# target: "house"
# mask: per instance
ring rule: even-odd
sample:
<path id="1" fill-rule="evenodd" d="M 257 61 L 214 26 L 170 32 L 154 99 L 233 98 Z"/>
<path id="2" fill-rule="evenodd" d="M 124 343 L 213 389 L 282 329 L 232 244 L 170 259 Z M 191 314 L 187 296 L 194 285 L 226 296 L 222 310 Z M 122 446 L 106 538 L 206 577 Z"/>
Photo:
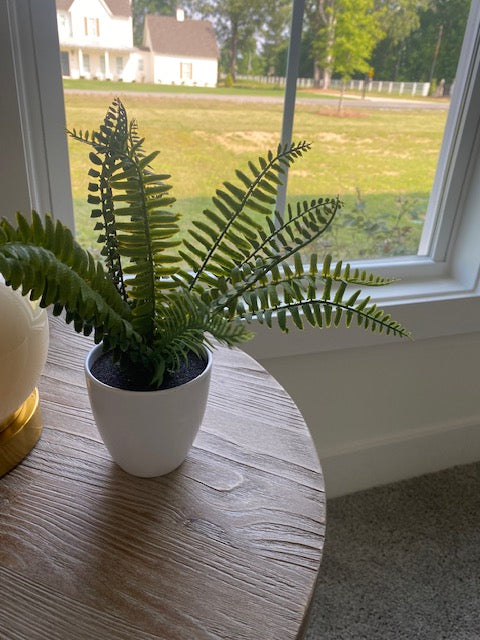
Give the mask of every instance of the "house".
<path id="1" fill-rule="evenodd" d="M 175 17 L 150 15 L 146 16 L 143 45 L 151 51 L 150 64 L 147 74 L 151 82 L 166 84 L 177 84 L 215 87 L 217 82 L 219 53 L 213 26 L 210 21 L 185 19 L 183 10 L 178 9 Z"/>
<path id="2" fill-rule="evenodd" d="M 131 0 L 56 0 L 57 17 L 62 73 L 63 77 L 120 80 L 129 82 L 143 79 L 143 58 L 141 52 L 133 46 L 133 37 Z"/>
<path id="3" fill-rule="evenodd" d="M 145 20 L 144 33 L 144 45 L 141 49 L 133 46 L 133 36 L 131 0 L 56 0 L 57 17 L 62 73 L 64 77 L 77 78 L 88 78 L 184 85 L 216 86 L 218 69 L 218 48 L 213 27 L 210 21 L 185 19 L 183 10 L 178 9 L 175 17 L 147 15 Z"/>

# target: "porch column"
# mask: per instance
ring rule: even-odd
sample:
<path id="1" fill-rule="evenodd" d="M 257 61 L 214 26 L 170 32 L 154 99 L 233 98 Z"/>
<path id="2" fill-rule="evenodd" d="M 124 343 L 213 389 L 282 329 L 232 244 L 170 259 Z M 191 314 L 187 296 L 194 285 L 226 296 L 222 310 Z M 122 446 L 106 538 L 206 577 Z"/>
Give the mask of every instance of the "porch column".
<path id="1" fill-rule="evenodd" d="M 107 79 L 111 79 L 110 65 L 109 52 L 110 51 L 106 50 L 104 56 L 105 54 L 105 78 Z"/>
<path id="2" fill-rule="evenodd" d="M 79 48 L 78 53 L 78 63 L 79 73 L 79 77 L 82 77 L 84 74 L 83 55 L 83 52 L 81 48 Z"/>

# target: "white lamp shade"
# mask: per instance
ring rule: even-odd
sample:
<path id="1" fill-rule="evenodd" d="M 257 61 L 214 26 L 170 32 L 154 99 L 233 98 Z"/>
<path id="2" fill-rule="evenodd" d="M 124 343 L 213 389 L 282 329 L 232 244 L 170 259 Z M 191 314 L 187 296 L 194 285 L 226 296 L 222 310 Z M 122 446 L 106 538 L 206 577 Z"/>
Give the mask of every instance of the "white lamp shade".
<path id="1" fill-rule="evenodd" d="M 5 285 L 0 277 L 0 425 L 19 408 L 32 392 L 37 384 L 46 360 L 48 347 L 48 317 L 45 310 L 38 305 Z"/>

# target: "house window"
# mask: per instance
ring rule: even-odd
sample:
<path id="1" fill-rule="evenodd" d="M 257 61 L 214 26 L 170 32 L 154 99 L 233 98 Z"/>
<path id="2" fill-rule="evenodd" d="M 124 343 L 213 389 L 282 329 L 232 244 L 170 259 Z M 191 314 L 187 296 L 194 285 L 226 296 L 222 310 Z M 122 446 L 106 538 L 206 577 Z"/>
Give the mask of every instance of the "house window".
<path id="1" fill-rule="evenodd" d="M 180 62 L 180 79 L 184 81 L 187 80 L 192 80 L 193 75 L 192 70 L 192 63 L 184 62 Z"/>
<path id="2" fill-rule="evenodd" d="M 124 66 L 124 61 L 123 57 L 119 57 L 116 57 L 116 72 L 118 76 L 121 76 L 123 74 Z"/>
<path id="3" fill-rule="evenodd" d="M 90 73 L 90 55 L 88 54 L 83 54 L 83 71 L 88 74 Z"/>
<path id="4" fill-rule="evenodd" d="M 61 51 L 60 54 L 60 59 L 62 72 L 62 76 L 70 77 L 70 70 L 69 53 L 66 51 Z"/>
<path id="5" fill-rule="evenodd" d="M 138 70 L 139 72 L 143 72 L 144 70 L 144 62 L 143 58 L 139 58 L 138 61 Z"/>
<path id="6" fill-rule="evenodd" d="M 91 36 L 96 37 L 100 36 L 100 27 L 98 18 L 90 17 L 84 17 L 84 28 L 86 36 Z"/>
<path id="7" fill-rule="evenodd" d="M 106 73 L 106 67 L 105 54 L 100 54 L 99 63 L 100 68 L 100 72 L 104 77 Z"/>
<path id="8" fill-rule="evenodd" d="M 68 14 L 64 13 L 58 13 L 58 27 L 59 33 L 62 38 L 67 38 L 72 36 L 72 32 L 70 20 Z"/>

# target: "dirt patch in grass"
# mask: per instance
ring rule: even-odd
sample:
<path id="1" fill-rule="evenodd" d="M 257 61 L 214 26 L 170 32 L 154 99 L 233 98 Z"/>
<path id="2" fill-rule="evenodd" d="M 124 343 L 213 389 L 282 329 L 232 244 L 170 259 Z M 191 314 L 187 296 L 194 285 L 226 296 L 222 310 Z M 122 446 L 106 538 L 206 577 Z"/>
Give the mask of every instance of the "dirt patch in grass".
<path id="1" fill-rule="evenodd" d="M 274 134 L 268 132 L 258 131 L 247 131 L 227 132 L 215 135 L 204 131 L 196 131 L 193 133 L 201 138 L 220 145 L 232 153 L 259 152 L 264 153 L 267 149 L 272 149 L 276 146 Z"/>
<path id="2" fill-rule="evenodd" d="M 339 112 L 338 107 L 333 108 L 329 107 L 324 107 L 317 110 L 317 115 L 322 116 L 340 118 L 356 119 L 367 118 L 370 116 L 368 110 L 362 109 L 348 109 L 342 108 Z"/>

